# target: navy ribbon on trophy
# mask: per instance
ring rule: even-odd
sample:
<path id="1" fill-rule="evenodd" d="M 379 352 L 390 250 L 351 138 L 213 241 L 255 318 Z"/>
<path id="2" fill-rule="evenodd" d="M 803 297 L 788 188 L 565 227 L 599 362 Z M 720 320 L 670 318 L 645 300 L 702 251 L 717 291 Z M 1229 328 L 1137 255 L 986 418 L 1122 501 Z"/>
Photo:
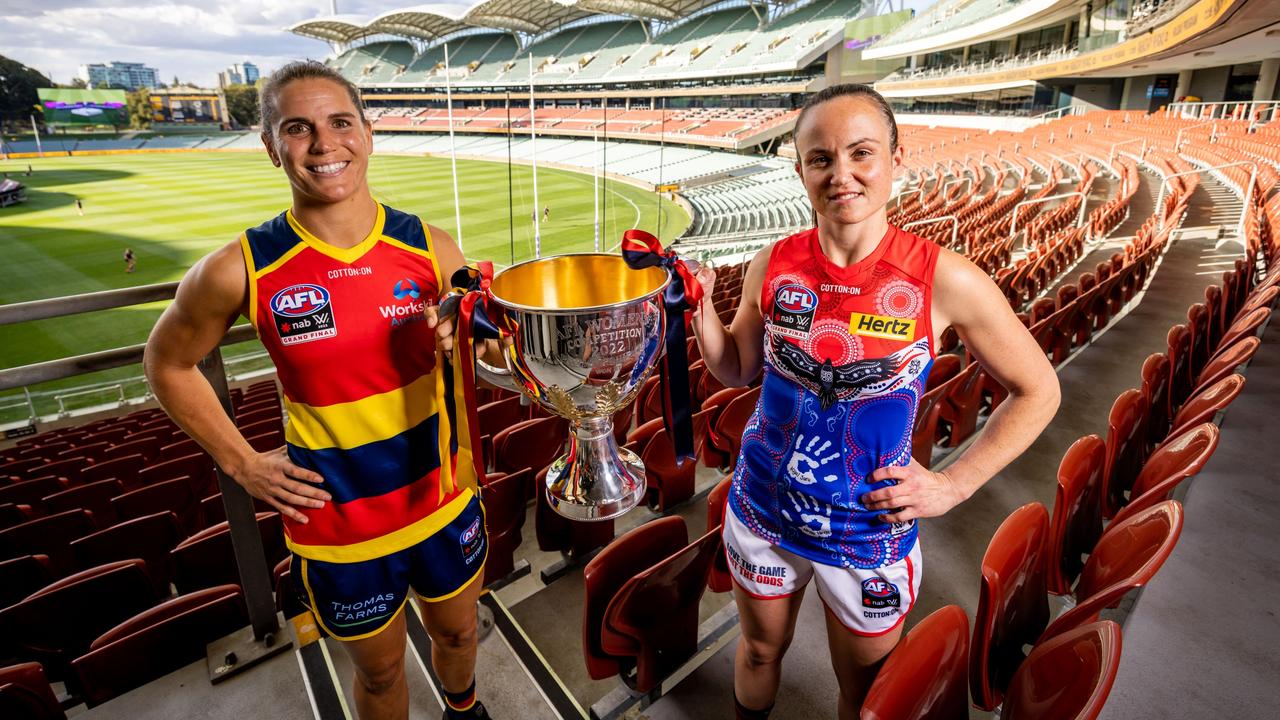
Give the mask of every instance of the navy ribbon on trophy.
<path id="1" fill-rule="evenodd" d="M 692 458 L 695 452 L 693 432 L 684 316 L 685 309 L 697 307 L 702 297 L 702 287 L 687 266 L 673 250 L 664 250 L 658 238 L 643 230 L 631 229 L 623 233 L 621 252 L 626 264 L 633 269 L 661 267 L 668 271 L 670 280 L 663 297 L 666 314 L 665 352 L 662 367 L 665 390 L 663 394 L 664 408 L 664 422 L 671 433 L 677 458 Z"/>

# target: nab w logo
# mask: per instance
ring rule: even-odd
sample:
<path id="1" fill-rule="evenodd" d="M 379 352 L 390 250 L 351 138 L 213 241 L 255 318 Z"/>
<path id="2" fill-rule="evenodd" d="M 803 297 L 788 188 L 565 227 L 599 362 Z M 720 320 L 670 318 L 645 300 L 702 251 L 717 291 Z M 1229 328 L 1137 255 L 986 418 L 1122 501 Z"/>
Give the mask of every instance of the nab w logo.
<path id="1" fill-rule="evenodd" d="M 817 302 L 817 295 L 811 290 L 799 284 L 788 284 L 779 289 L 776 296 L 776 302 L 779 307 L 787 312 L 796 313 L 809 312 L 816 308 Z"/>
<path id="2" fill-rule="evenodd" d="M 330 301 L 329 293 L 325 288 L 312 284 L 301 284 L 291 286 L 280 291 L 271 298 L 271 307 L 274 312 L 289 317 L 300 317 L 310 315 L 328 306 Z"/>
<path id="3" fill-rule="evenodd" d="M 420 288 L 412 279 L 406 278 L 401 280 L 397 281 L 393 289 L 393 296 L 398 300 L 404 300 L 406 297 L 417 300 L 420 296 Z"/>
<path id="4" fill-rule="evenodd" d="M 897 586 L 880 577 L 872 577 L 862 581 L 862 594 L 863 606 L 872 608 L 901 607 L 900 593 Z"/>

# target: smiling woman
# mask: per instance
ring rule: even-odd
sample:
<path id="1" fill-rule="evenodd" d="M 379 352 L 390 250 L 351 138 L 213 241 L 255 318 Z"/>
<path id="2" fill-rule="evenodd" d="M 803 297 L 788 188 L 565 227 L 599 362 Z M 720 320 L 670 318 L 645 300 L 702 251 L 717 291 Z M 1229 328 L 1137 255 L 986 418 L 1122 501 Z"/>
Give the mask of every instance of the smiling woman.
<path id="1" fill-rule="evenodd" d="M 917 519 L 946 514 L 1030 445 L 1052 416 L 1058 402 L 1057 381 L 1051 366 L 991 280 L 962 256 L 888 224 L 885 206 L 903 159 L 894 118 L 882 97 L 866 85 L 832 85 L 808 100 L 796 124 L 797 171 L 815 211 L 815 227 L 762 249 L 747 269 L 739 309 L 728 329 L 705 305 L 696 311 L 694 326 L 707 369 L 726 385 L 745 385 L 764 371 L 759 401 L 742 439 L 723 529 L 743 632 L 735 660 L 735 701 L 738 718 L 766 718 L 779 685 L 782 658 L 793 634 L 803 594 L 812 579 L 826 609 L 826 630 L 840 691 L 839 718 L 854 719 L 881 662 L 893 648 L 919 592 L 922 574 Z M 993 412 L 983 435 L 944 473 L 931 473 L 912 459 L 911 429 L 943 329 L 954 326 L 969 351 L 1010 391 L 1010 400 Z M 705 299 L 713 297 L 715 272 L 706 268 L 698 273 Z"/>
<path id="2" fill-rule="evenodd" d="M 369 192 L 367 172 L 374 141 L 356 87 L 322 63 L 287 64 L 265 83 L 261 96 L 264 145 L 273 164 L 284 171 L 291 187 L 292 207 L 195 264 L 153 331 L 147 346 L 146 373 L 165 410 L 251 495 L 272 505 L 283 515 L 297 593 L 330 635 L 343 642 L 356 669 L 355 700 L 361 718 L 407 717 L 408 695 L 403 669 L 406 641 L 403 608 L 415 593 L 435 648 L 433 663 L 445 689 L 448 718 L 487 718 L 483 705 L 475 701 L 476 601 L 480 593 L 487 547 L 483 534 L 474 544 L 458 545 L 458 533 L 484 523 L 469 436 L 453 422 L 468 413 L 461 383 L 449 384 L 431 323 L 412 321 L 440 296 L 443 282 L 464 264 L 461 253 L 447 234 L 415 217 L 378 203 Z M 233 426 L 195 366 L 240 314 L 249 318 L 277 368 L 289 420 L 282 449 L 260 454 Z"/>

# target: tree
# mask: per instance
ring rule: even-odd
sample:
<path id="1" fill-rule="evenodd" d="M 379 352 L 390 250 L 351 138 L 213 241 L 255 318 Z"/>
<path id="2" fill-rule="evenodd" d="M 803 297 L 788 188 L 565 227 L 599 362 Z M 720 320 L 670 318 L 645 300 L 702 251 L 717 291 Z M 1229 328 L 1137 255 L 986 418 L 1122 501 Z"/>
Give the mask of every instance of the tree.
<path id="1" fill-rule="evenodd" d="M 227 111 L 236 123 L 245 127 L 259 124 L 258 91 L 254 85 L 234 84 L 225 87 L 223 91 L 227 106 Z"/>
<path id="2" fill-rule="evenodd" d="M 131 128 L 140 129 L 146 129 L 151 123 L 153 113 L 149 97 L 149 92 L 147 88 L 140 88 L 135 91 L 128 92 L 126 96 L 127 100 L 126 104 L 128 111 Z"/>
<path id="3" fill-rule="evenodd" d="M 87 83 L 84 79 L 79 77 L 74 77 L 71 81 L 66 87 L 77 89 L 87 89 Z"/>
<path id="4" fill-rule="evenodd" d="M 26 121 L 40 103 L 36 89 L 53 87 L 53 82 L 41 73 L 14 60 L 0 55 L 0 121 Z"/>

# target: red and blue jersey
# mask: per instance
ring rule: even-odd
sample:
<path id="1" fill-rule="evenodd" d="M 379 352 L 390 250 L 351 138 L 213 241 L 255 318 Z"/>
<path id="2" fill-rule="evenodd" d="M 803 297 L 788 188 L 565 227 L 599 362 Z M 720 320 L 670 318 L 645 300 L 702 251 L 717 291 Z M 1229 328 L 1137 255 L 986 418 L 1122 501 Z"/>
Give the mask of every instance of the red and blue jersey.
<path id="1" fill-rule="evenodd" d="M 277 369 L 288 417 L 285 435 L 288 455 L 294 464 L 318 472 L 332 500 L 319 509 L 299 508 L 310 520 L 304 524 L 285 519 L 286 542 L 294 553 L 313 560 L 357 562 L 388 555 L 418 543 L 452 521 L 465 508 L 477 486 L 465 417 L 458 423 L 463 388 L 456 387 L 451 372 L 436 372 L 439 361 L 434 331 L 424 322 L 424 307 L 440 295 L 441 271 L 429 233 L 419 218 L 380 205 L 371 234 L 352 248 L 337 248 L 314 237 L 288 211 L 242 235 L 241 242 L 249 278 L 251 320 Z"/>
<path id="2" fill-rule="evenodd" d="M 837 566 L 877 569 L 898 561 L 910 551 L 917 535 L 916 523 L 886 524 L 859 502 L 863 494 L 887 485 L 867 481 L 872 472 L 880 467 L 910 463 L 915 414 L 934 355 L 930 312 L 933 275 L 939 246 L 891 226 L 870 256 L 843 269 L 828 260 L 819 246 L 816 228 L 785 238 L 772 249 L 760 300 L 764 323 L 764 375 L 759 402 L 744 431 L 728 505 L 754 534 L 812 561 Z"/>

